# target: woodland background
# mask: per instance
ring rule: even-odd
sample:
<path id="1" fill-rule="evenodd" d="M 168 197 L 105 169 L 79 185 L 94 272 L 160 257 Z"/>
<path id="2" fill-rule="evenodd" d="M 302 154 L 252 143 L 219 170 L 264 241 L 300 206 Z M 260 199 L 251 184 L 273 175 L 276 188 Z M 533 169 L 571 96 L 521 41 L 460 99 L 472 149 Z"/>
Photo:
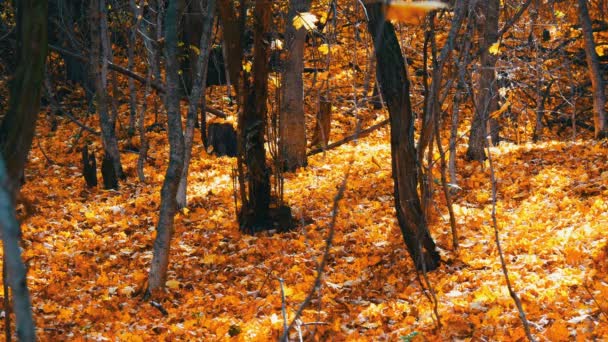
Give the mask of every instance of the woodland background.
<path id="1" fill-rule="evenodd" d="M 7 339 L 32 340 L 407 340 L 602 340 L 608 338 L 607 228 L 608 224 L 608 147 L 605 91 L 608 45 L 608 3 L 603 0 L 470 0 L 403 2 L 345 1 L 119 0 L 0 1 L 0 222 L 3 244 L 2 323 Z"/>

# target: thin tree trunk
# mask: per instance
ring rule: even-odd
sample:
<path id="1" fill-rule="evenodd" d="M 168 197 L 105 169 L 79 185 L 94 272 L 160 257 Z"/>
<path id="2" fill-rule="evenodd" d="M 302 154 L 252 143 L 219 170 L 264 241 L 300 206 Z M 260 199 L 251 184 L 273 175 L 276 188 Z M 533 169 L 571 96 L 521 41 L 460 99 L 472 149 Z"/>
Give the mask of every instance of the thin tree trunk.
<path id="1" fill-rule="evenodd" d="M 495 80 L 495 67 L 497 56 L 489 52 L 489 48 L 497 41 L 498 35 L 498 24 L 500 4 L 499 0 L 479 1 L 478 25 L 482 28 L 483 37 L 480 39 L 481 59 L 481 74 L 479 88 L 479 92 L 477 98 L 476 108 L 470 132 L 468 149 L 465 156 L 469 160 L 484 161 L 486 157 L 484 149 L 487 132 L 487 126 L 489 115 L 497 106 L 497 94 Z"/>
<path id="2" fill-rule="evenodd" d="M 204 107 L 205 101 L 206 80 L 212 29 L 214 19 L 215 5 L 215 0 L 207 0 L 204 5 L 201 0 L 195 8 L 201 17 L 202 32 L 200 37 L 199 50 L 199 54 L 195 66 L 196 74 L 193 81 L 192 89 L 190 95 L 186 124 L 185 137 L 184 165 L 177 193 L 177 204 L 178 208 L 185 208 L 187 205 L 187 181 L 189 166 L 192 154 L 192 147 L 194 134 L 194 130 L 197 117 L 199 100 Z M 205 115 L 204 108 L 201 115 Z"/>
<path id="3" fill-rule="evenodd" d="M 306 147 L 306 134 L 304 106 L 303 77 L 302 79 L 305 37 L 307 32 L 304 27 L 296 30 L 293 25 L 293 19 L 302 12 L 308 12 L 311 0 L 290 0 L 285 29 L 285 44 L 288 55 L 284 63 L 284 70 L 282 74 L 282 96 L 279 121 L 279 142 L 280 160 L 284 170 L 293 171 L 299 167 L 307 166 Z"/>
<path id="4" fill-rule="evenodd" d="M 226 61 L 229 78 L 235 90 L 238 99 L 240 99 L 241 83 L 240 73 L 241 74 L 243 54 L 241 34 L 243 34 L 241 27 L 241 22 L 244 22 L 244 18 L 238 18 L 233 3 L 235 2 L 228 0 L 218 0 L 218 12 L 222 25 L 227 57 Z M 241 3 L 241 7 L 245 4 Z"/>
<path id="5" fill-rule="evenodd" d="M 16 218 L 14 205 L 10 187 L 6 186 L 11 182 L 2 156 L 0 156 L 0 184 L 4 184 L 0 189 L 0 223 L 4 254 L 3 259 L 5 266 L 4 280 L 8 283 L 11 289 L 14 304 L 13 309 L 16 316 L 16 328 L 17 336 L 19 341 L 36 341 L 35 328 L 32 313 L 30 296 L 26 283 L 26 275 L 27 271 L 25 265 L 22 260 L 21 251 L 19 244 L 21 235 L 21 231 L 19 223 Z M 9 308 L 5 308 L 5 315 L 10 316 Z M 8 292 L 3 294 L 8 297 Z M 10 341 L 10 334 L 7 339 Z"/>
<path id="6" fill-rule="evenodd" d="M 270 186 L 269 169 L 266 163 L 266 152 L 264 144 L 265 140 L 267 113 L 266 101 L 268 94 L 267 84 L 269 52 L 267 44 L 265 43 L 266 35 L 270 31 L 272 1 L 266 0 L 256 0 L 254 14 L 254 41 L 253 84 L 249 84 L 248 78 L 244 78 L 244 92 L 245 96 L 243 109 L 243 113 L 239 119 L 239 128 L 241 151 L 248 173 L 247 182 L 247 201 L 243 205 L 240 215 L 240 226 L 243 231 L 253 233 L 261 229 L 265 229 L 269 217 L 270 195 Z"/>
<path id="7" fill-rule="evenodd" d="M 104 31 L 107 33 L 107 27 L 105 31 L 103 25 L 105 18 L 103 11 L 105 7 L 105 0 L 91 0 L 90 4 L 91 44 L 91 66 L 95 81 L 96 91 L 97 106 L 102 134 L 102 140 L 104 148 L 104 157 L 110 161 L 114 172 L 114 176 L 120 178 L 125 178 L 122 169 L 115 130 L 115 121 L 108 113 L 107 83 L 108 65 L 107 56 L 106 52 L 108 48 L 106 40 L 102 36 Z M 112 175 L 104 174 L 104 178 L 108 177 L 112 178 Z M 112 184 L 112 187 L 117 186 L 117 184 Z M 107 185 L 110 183 L 103 182 Z"/>
<path id="8" fill-rule="evenodd" d="M 161 201 L 159 218 L 156 229 L 157 234 L 154 242 L 153 255 L 148 281 L 148 294 L 155 290 L 165 286 L 168 266 L 170 245 L 174 229 L 174 217 L 177 211 L 176 195 L 183 168 L 184 154 L 184 139 L 182 128 L 180 108 L 179 83 L 177 51 L 177 17 L 177 0 L 170 0 L 165 19 L 165 49 L 167 85 L 166 103 L 168 122 L 168 131 L 170 150 L 169 163 L 161 192 Z"/>
<path id="9" fill-rule="evenodd" d="M 586 59 L 591 80 L 593 92 L 594 122 L 594 133 L 597 140 L 608 136 L 608 118 L 605 111 L 606 99 L 604 88 L 603 77 L 597 53 L 595 47 L 592 24 L 587 5 L 587 0 L 578 0 L 579 8 L 579 18 L 583 33 L 585 44 Z"/>
<path id="10" fill-rule="evenodd" d="M 128 34 L 128 42 L 127 51 L 128 61 L 127 68 L 130 70 L 134 70 L 134 51 L 136 47 L 137 37 L 136 33 L 139 22 L 137 14 L 137 6 L 134 0 L 129 0 L 129 3 L 133 16 Z M 137 93 L 134 81 L 132 78 L 128 78 L 129 100 L 129 123 L 127 132 L 129 136 L 134 136 L 136 128 L 137 100 Z"/>
<path id="11" fill-rule="evenodd" d="M 435 248 L 435 244 L 429 232 L 426 220 L 421 209 L 420 200 L 417 190 L 417 166 L 418 162 L 414 145 L 414 122 L 409 95 L 409 83 L 405 66 L 405 62 L 392 24 L 386 21 L 382 13 L 382 3 L 368 3 L 365 5 L 369 17 L 368 28 L 374 42 L 377 61 L 377 78 L 384 99 L 388 108 L 391 126 L 391 142 L 392 172 L 394 183 L 395 206 L 398 220 L 406 245 L 418 269 L 433 270 L 439 266 L 440 257 Z"/>
<path id="12" fill-rule="evenodd" d="M 4 265 L 7 277 L 6 281 L 11 288 L 15 314 L 17 338 L 21 341 L 35 341 L 36 337 L 30 297 L 26 282 L 26 268 L 22 260 L 19 243 L 21 231 L 15 216 L 15 200 L 19 191 L 21 180 L 34 135 L 38 116 L 47 50 L 47 1 L 22 0 L 17 2 L 17 27 L 16 31 L 17 43 L 17 63 L 14 76 L 10 84 L 10 96 L 8 110 L 0 127 L 0 223 L 4 254 Z M 5 315 L 10 316 L 9 308 L 5 307 Z M 5 292 L 4 296 L 10 295 Z"/>

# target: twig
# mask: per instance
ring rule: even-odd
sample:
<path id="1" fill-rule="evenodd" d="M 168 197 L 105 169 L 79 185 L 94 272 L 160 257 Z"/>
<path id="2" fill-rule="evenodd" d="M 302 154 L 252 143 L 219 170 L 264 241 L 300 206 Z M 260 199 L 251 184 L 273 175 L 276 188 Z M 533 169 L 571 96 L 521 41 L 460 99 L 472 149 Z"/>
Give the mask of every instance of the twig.
<path id="1" fill-rule="evenodd" d="M 118 72 L 135 80 L 143 84 L 147 82 L 146 78 L 130 70 L 120 66 L 108 61 L 108 68 L 114 71 Z M 50 49 L 62 54 L 65 54 L 78 59 L 84 62 L 88 62 L 88 58 L 79 54 L 62 48 L 51 44 L 48 44 Z M 156 80 L 155 80 L 150 83 L 151 87 L 160 93 L 166 93 L 166 88 Z M 211 108 L 206 106 L 205 111 L 212 114 L 222 118 L 227 118 L 226 114 L 219 110 Z"/>
<path id="2" fill-rule="evenodd" d="M 45 152 L 41 145 L 40 139 L 37 139 L 37 144 L 41 152 L 46 160 L 47 160 L 48 164 L 55 165 L 60 165 L 54 161 L 49 157 L 48 156 Z M 62 164 L 61 166 L 63 166 Z"/>
<path id="3" fill-rule="evenodd" d="M 608 319 L 608 315 L 604 309 L 602 307 L 599 302 L 598 302 L 586 283 L 587 282 L 583 282 L 583 286 L 598 308 L 598 309 L 603 316 L 607 319 Z"/>
<path id="4" fill-rule="evenodd" d="M 349 177 L 354 160 L 353 156 L 350 160 L 346 173 L 338 189 L 338 192 L 334 198 L 332 209 L 331 221 L 329 225 L 329 231 L 325 241 L 325 248 L 322 260 L 317 269 L 317 274 L 312 287 L 306 298 L 304 300 L 299 307 L 293 319 L 281 337 L 279 341 L 287 341 L 289 330 L 291 330 L 301 315 L 304 309 L 310 302 L 314 294 L 321 284 L 321 280 L 324 270 L 329 258 L 329 253 L 332 247 L 336 221 L 339 208 L 338 206 L 339 202 L 343 197 L 346 188 L 346 184 Z M 357 136 L 355 133 L 355 140 Z"/>
<path id="5" fill-rule="evenodd" d="M 87 126 L 82 123 L 70 113 L 61 109 L 60 108 L 60 113 L 64 115 L 73 122 L 80 127 L 85 130 L 93 134 L 98 136 L 102 134 L 101 133 Z"/>
<path id="6" fill-rule="evenodd" d="M 492 209 L 491 214 L 496 244 L 500 259 L 502 269 L 510 295 L 514 301 L 519 313 L 520 319 L 522 321 L 526 335 L 529 341 L 535 341 L 535 340 L 531 333 L 528 320 L 527 321 L 526 315 L 523 309 L 521 301 L 511 284 L 509 276 L 500 241 L 496 214 L 497 192 L 497 184 L 489 145 L 486 139 L 486 147 L 489 164 L 490 173 L 492 189 Z"/>
<path id="7" fill-rule="evenodd" d="M 286 302 L 284 288 L 284 280 L 283 278 L 279 278 L 281 294 L 281 304 L 283 320 L 284 332 L 284 334 L 287 330 L 287 321 L 286 306 Z"/>
<path id="8" fill-rule="evenodd" d="M 155 308 L 159 310 L 163 316 L 168 316 L 168 312 L 163 307 L 161 304 L 155 301 L 150 301 L 150 304 Z"/>
<path id="9" fill-rule="evenodd" d="M 325 147 L 321 147 L 310 150 L 306 155 L 310 156 L 332 149 L 338 147 L 347 143 L 366 136 L 370 134 L 374 131 L 388 124 L 390 119 L 386 119 L 379 123 L 371 126 L 363 130 L 361 130 L 353 135 L 346 137 L 336 142 L 330 144 Z"/>

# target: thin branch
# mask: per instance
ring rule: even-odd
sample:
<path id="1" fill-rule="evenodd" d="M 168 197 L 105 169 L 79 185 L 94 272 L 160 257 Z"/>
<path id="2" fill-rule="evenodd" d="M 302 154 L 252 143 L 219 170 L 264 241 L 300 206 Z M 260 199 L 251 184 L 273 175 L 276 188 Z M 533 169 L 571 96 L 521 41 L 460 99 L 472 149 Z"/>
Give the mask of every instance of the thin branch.
<path id="1" fill-rule="evenodd" d="M 507 268 L 500 241 L 496 214 L 497 192 L 497 183 L 493 166 L 493 161 L 492 159 L 489 145 L 486 139 L 486 148 L 489 165 L 492 189 L 492 209 L 491 214 L 496 244 L 500 259 L 502 269 L 506 282 L 508 290 L 518 310 L 520 318 L 523 324 L 526 335 L 529 341 L 535 341 L 534 337 L 532 336 L 528 320 L 527 321 L 526 315 L 519 297 L 512 287 Z"/>
<path id="2" fill-rule="evenodd" d="M 374 131 L 388 124 L 390 119 L 386 119 L 379 123 L 371 126 L 352 135 L 344 138 L 336 142 L 330 144 L 325 147 L 320 147 L 310 150 L 306 155 L 310 156 L 338 147 L 347 143 L 358 139 L 366 136 L 370 134 Z"/>
<path id="3" fill-rule="evenodd" d="M 335 231 L 335 227 L 339 208 L 338 204 L 343 197 L 346 187 L 347 181 L 349 177 L 354 160 L 351 156 L 344 178 L 338 188 L 338 192 L 334 198 L 332 209 L 331 221 L 329 225 L 329 231 L 325 241 L 325 250 L 321 262 L 318 266 L 317 270 L 317 274 L 312 287 L 307 296 L 301 304 L 296 312 L 294 317 L 289 325 L 279 340 L 287 342 L 289 332 L 294 326 L 302 314 L 304 309 L 307 307 L 316 291 L 320 286 L 323 273 L 329 258 L 329 253 L 333 244 L 333 239 Z M 355 133 L 355 140 L 357 136 Z"/>
<path id="4" fill-rule="evenodd" d="M 146 78 L 132 71 L 108 61 L 108 68 L 114 71 L 118 72 L 135 80 L 143 84 L 146 84 Z M 50 49 L 62 54 L 65 54 L 78 59 L 84 62 L 88 62 L 88 58 L 76 53 L 51 44 L 48 44 Z M 205 111 L 212 114 L 222 118 L 227 118 L 226 114 L 221 111 L 216 109 L 210 108 L 206 106 Z M 166 93 L 164 86 L 157 81 L 151 81 L 151 87 L 160 93 Z"/>

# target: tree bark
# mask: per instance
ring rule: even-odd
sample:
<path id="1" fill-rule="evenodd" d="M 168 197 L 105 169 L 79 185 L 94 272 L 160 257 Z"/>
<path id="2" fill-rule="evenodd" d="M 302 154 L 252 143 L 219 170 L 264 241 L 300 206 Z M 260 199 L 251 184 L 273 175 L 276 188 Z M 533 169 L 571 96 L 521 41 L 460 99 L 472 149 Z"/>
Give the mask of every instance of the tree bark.
<path id="1" fill-rule="evenodd" d="M 127 51 L 128 61 L 127 68 L 130 70 L 134 70 L 134 51 L 136 46 L 137 34 L 138 18 L 136 14 L 138 12 L 135 0 L 129 0 L 129 6 L 133 15 L 128 32 L 128 42 Z M 128 78 L 129 100 L 129 116 L 128 135 L 132 137 L 135 135 L 136 127 L 137 101 L 137 93 L 134 81 L 132 78 Z"/>
<path id="2" fill-rule="evenodd" d="M 293 27 L 293 19 L 302 12 L 308 12 L 311 0 L 290 0 L 285 29 L 285 47 L 288 55 L 284 63 L 284 70 L 282 74 L 282 84 L 281 91 L 282 95 L 279 119 L 279 139 L 280 161 L 285 171 L 292 171 L 307 165 L 306 146 L 306 133 L 304 107 L 303 79 L 302 75 L 303 71 L 304 45 L 307 32 L 304 26 L 297 30 Z"/>
<path id="3" fill-rule="evenodd" d="M 272 0 L 256 0 L 254 14 L 254 39 L 253 84 L 249 84 L 248 77 L 243 77 L 245 97 L 244 101 L 243 112 L 239 119 L 240 149 L 248 173 L 247 182 L 247 195 L 240 214 L 240 227 L 244 232 L 253 233 L 266 227 L 269 218 L 270 194 L 270 186 L 269 169 L 266 164 L 266 153 L 264 144 L 265 140 L 267 107 L 266 103 L 268 92 L 267 83 L 269 68 L 268 62 L 269 58 L 269 52 L 268 45 L 265 40 L 270 29 Z"/>
<path id="4" fill-rule="evenodd" d="M 594 133 L 597 140 L 608 136 L 608 118 L 605 111 L 606 99 L 604 88 L 603 76 L 600 65 L 599 58 L 595 49 L 595 45 L 591 20 L 587 5 L 587 0 L 578 0 L 579 8 L 579 19 L 582 29 L 584 38 L 586 58 L 593 91 L 593 104 L 594 112 L 593 116 L 594 122 Z"/>
<path id="5" fill-rule="evenodd" d="M 21 230 L 15 216 L 14 204 L 20 187 L 22 176 L 34 135 L 37 121 L 47 53 L 47 1 L 22 0 L 17 3 L 17 28 L 16 32 L 17 42 L 17 63 L 15 73 L 10 85 L 10 94 L 9 107 L 5 117 L 0 126 L 0 219 L 7 281 L 12 291 L 16 321 L 17 338 L 21 341 L 35 341 L 36 337 L 30 297 L 26 282 L 26 268 L 21 258 L 21 251 L 19 245 Z M 10 315 L 9 308 L 5 308 L 7 317 Z"/>
<path id="6" fill-rule="evenodd" d="M 97 106 L 102 135 L 102 141 L 104 148 L 104 159 L 108 159 L 111 163 L 116 177 L 124 180 L 124 173 L 123 173 L 115 130 L 115 119 L 108 113 L 107 80 L 108 69 L 107 52 L 108 46 L 104 41 L 103 32 L 108 30 L 103 30 L 102 27 L 106 18 L 103 14 L 105 10 L 105 0 L 91 0 L 90 5 L 90 13 L 91 55 L 91 67 L 95 82 Z M 108 176 L 113 179 L 113 174 Z M 104 182 L 104 184 L 110 184 L 110 182 Z"/>
<path id="7" fill-rule="evenodd" d="M 204 5 L 202 0 L 200 0 L 194 8 L 196 12 L 191 14 L 196 14 L 201 17 L 202 32 L 200 37 L 199 48 L 199 54 L 194 67 L 196 73 L 193 79 L 192 89 L 190 95 L 186 124 L 185 137 L 184 165 L 177 193 L 177 204 L 178 208 L 185 208 L 187 205 L 187 181 L 189 166 L 192 154 L 192 147 L 194 134 L 194 130 L 197 117 L 199 100 L 201 102 L 201 106 L 205 106 L 205 97 L 206 83 L 212 28 L 214 19 L 215 5 L 215 0 L 206 0 Z M 202 115 L 206 115 L 203 110 Z"/>
<path id="8" fill-rule="evenodd" d="M 428 271 L 435 269 L 439 266 L 440 257 L 435 248 L 435 244 L 429 232 L 426 220 L 421 209 L 420 200 L 417 190 L 417 166 L 418 162 L 414 145 L 414 122 L 409 95 L 409 82 L 404 60 L 395 31 L 394 26 L 384 18 L 382 11 L 382 3 L 367 3 L 365 6 L 369 17 L 368 28 L 374 42 L 377 61 L 377 78 L 381 92 L 388 108 L 391 127 L 391 150 L 395 205 L 399 225 L 408 249 L 417 268 Z"/>
<path id="9" fill-rule="evenodd" d="M 243 33 L 240 29 L 242 25 L 239 21 L 244 21 L 244 18 L 238 18 L 232 1 L 228 0 L 219 0 L 218 5 L 218 13 L 222 24 L 224 39 L 225 49 L 227 57 L 227 68 L 230 80 L 236 93 L 238 99 L 241 89 L 241 74 L 243 54 L 241 34 Z M 244 6 L 244 2 L 241 2 L 241 6 Z"/>
<path id="10" fill-rule="evenodd" d="M 498 40 L 498 27 L 500 0 L 479 1 L 478 24 L 481 28 L 483 35 L 480 40 L 481 58 L 481 77 L 480 77 L 476 108 L 469 136 L 469 145 L 466 154 L 466 159 L 471 160 L 482 161 L 486 159 L 485 151 L 487 131 L 487 125 L 489 116 L 497 107 L 497 95 L 495 79 L 495 67 L 497 56 L 489 52 L 489 48 Z"/>
<path id="11" fill-rule="evenodd" d="M 168 132 L 170 148 L 170 154 L 169 163 L 161 191 L 161 201 L 159 218 L 156 229 L 157 234 L 154 242 L 153 255 L 148 281 L 148 293 L 165 286 L 168 266 L 170 245 L 174 229 L 174 217 L 177 211 L 176 193 L 183 169 L 184 153 L 184 139 L 182 128 L 180 108 L 178 64 L 177 53 L 177 17 L 177 0 L 170 0 L 165 17 L 165 38 L 166 78 L 167 86 L 166 103 L 168 122 Z"/>

